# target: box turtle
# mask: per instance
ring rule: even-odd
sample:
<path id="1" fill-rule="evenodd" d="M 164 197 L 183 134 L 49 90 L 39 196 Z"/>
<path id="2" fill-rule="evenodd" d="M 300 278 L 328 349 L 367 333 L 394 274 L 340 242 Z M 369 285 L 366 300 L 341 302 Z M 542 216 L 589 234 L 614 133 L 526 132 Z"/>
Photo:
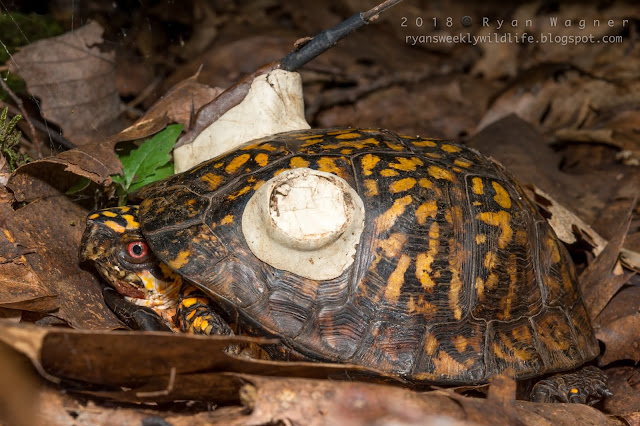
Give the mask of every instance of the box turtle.
<path id="1" fill-rule="evenodd" d="M 521 380 L 573 369 L 596 357 L 599 351 L 581 295 L 572 260 L 553 232 L 505 168 L 472 149 L 450 142 L 398 135 L 384 130 L 337 129 L 288 132 L 249 142 L 238 149 L 140 190 L 141 205 L 100 210 L 89 215 L 80 253 L 81 260 L 92 260 L 105 279 L 128 301 L 154 309 L 174 329 L 204 334 L 231 334 L 230 323 L 239 333 L 280 338 L 282 350 L 271 352 L 271 357 L 296 356 L 302 359 L 363 365 L 413 382 L 448 385 L 484 383 L 502 372 Z M 588 366 L 583 374 L 538 386 L 536 399 L 586 402 L 608 394 L 601 371 Z M 297 175 L 271 185 L 261 205 L 249 216 L 250 205 L 269 183 L 295 171 Z M 263 229 L 274 225 L 298 243 L 288 246 L 278 233 Z M 304 219 L 306 201 L 319 194 L 320 201 Z M 303 206 L 286 212 L 284 197 L 296 193 L 291 205 L 302 202 Z M 325 224 L 341 206 L 346 206 L 345 218 Z M 356 241 L 345 250 L 334 244 L 349 238 Z M 353 230 L 342 223 L 350 221 L 363 226 Z M 272 216 L 260 222 L 259 211 Z M 345 191 L 331 192 L 340 183 Z M 273 225 L 279 218 L 290 222 Z M 294 220 L 296 229 L 285 228 Z M 362 209 L 362 219 L 353 212 Z"/>

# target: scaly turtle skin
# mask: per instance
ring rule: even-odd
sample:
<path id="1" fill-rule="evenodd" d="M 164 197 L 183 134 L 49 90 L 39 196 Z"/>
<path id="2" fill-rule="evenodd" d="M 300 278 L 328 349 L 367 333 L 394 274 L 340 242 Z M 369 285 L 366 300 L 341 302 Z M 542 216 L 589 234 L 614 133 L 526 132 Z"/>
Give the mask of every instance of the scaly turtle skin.
<path id="1" fill-rule="evenodd" d="M 397 135 L 387 131 L 347 129 L 289 132 L 253 141 L 243 147 L 141 190 L 142 201 L 136 216 L 134 208 L 105 210 L 90 215 L 80 258 L 94 260 L 103 274 L 123 295 L 148 301 L 141 288 L 163 287 L 140 278 L 140 270 L 155 267 L 154 275 L 178 288 L 182 280 L 201 291 L 200 308 L 210 303 L 223 318 L 232 320 L 242 332 L 278 337 L 287 348 L 307 359 L 357 364 L 371 367 L 412 381 L 440 384 L 478 384 L 504 372 L 519 380 L 574 368 L 594 358 L 599 351 L 579 290 L 575 270 L 568 253 L 510 175 L 501 166 L 473 150 L 454 143 Z M 365 226 L 353 264 L 336 279 L 316 281 L 274 268 L 255 257 L 246 244 L 241 227 L 243 209 L 257 188 L 280 172 L 301 166 L 335 174 L 347 181 L 362 197 L 365 208 Z M 149 246 L 145 266 L 132 273 L 120 264 L 114 276 L 114 259 L 136 256 Z M 198 315 L 186 312 L 176 316 L 179 328 L 188 329 Z M 181 291 L 173 307 L 184 308 L 180 301 L 195 299 Z M 137 250 L 130 242 L 139 242 L 145 246 Z M 106 255 L 108 246 L 118 254 Z"/>

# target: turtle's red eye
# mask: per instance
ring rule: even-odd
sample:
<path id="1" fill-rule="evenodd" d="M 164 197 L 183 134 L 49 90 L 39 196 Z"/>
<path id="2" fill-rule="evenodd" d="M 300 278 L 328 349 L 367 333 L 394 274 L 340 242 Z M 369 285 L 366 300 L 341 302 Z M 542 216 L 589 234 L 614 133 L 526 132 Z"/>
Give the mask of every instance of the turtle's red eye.
<path id="1" fill-rule="evenodd" d="M 140 260 L 146 257 L 148 253 L 148 248 L 147 244 L 143 241 L 135 241 L 128 244 L 127 249 L 127 254 L 132 258 L 136 260 Z"/>

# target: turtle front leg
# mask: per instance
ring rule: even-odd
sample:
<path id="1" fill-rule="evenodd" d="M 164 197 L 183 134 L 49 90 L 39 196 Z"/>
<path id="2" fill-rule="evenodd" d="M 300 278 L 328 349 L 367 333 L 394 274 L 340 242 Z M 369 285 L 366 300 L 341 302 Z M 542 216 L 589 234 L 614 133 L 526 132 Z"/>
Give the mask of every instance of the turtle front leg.
<path id="1" fill-rule="evenodd" d="M 181 331 L 194 334 L 213 335 L 232 335 L 234 334 L 230 326 L 213 310 L 211 300 L 199 289 L 191 285 L 185 285 L 180 289 L 179 300 L 176 311 L 176 319 Z"/>
<path id="2" fill-rule="evenodd" d="M 115 291 L 112 287 L 103 286 L 102 292 L 104 300 L 107 305 L 125 325 L 134 330 L 151 331 L 171 331 L 171 329 L 160 315 L 151 308 L 134 304 L 125 300 L 123 296 Z"/>
<path id="3" fill-rule="evenodd" d="M 592 366 L 587 366 L 575 372 L 559 374 L 553 376 L 539 381 L 535 384 L 532 390 L 530 399 L 534 402 L 543 402 L 578 403 L 590 405 L 594 405 L 600 401 L 604 397 L 613 395 L 607 385 L 607 376 L 599 368 Z"/>

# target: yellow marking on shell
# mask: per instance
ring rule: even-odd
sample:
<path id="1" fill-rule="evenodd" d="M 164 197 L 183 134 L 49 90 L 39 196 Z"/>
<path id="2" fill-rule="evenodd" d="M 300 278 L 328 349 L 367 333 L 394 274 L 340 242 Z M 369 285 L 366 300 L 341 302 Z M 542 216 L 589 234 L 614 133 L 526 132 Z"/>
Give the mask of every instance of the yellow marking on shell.
<path id="1" fill-rule="evenodd" d="M 398 218 L 404 213 L 406 208 L 412 201 L 411 195 L 407 195 L 403 197 L 395 200 L 392 206 L 386 211 L 380 215 L 375 219 L 375 225 L 379 233 L 390 229 L 395 223 Z"/>
<path id="2" fill-rule="evenodd" d="M 516 234 L 514 239 L 515 243 L 519 245 L 526 246 L 528 241 L 528 236 L 526 230 L 522 229 L 517 229 Z"/>
<path id="3" fill-rule="evenodd" d="M 305 143 L 301 145 L 303 146 L 301 147 L 308 147 L 323 142 L 322 135 L 319 135 L 319 138 L 300 138 L 305 140 Z"/>
<path id="4" fill-rule="evenodd" d="M 431 266 L 434 261 L 439 249 L 439 226 L 438 222 L 433 222 L 429 230 L 429 240 L 428 245 L 429 247 L 426 253 L 419 253 L 416 258 L 416 278 L 420 281 L 422 288 L 428 291 L 432 290 L 436 283 L 431 276 Z"/>
<path id="5" fill-rule="evenodd" d="M 190 254 L 190 250 L 181 250 L 176 257 L 172 260 L 168 262 L 169 266 L 173 269 L 177 270 L 181 268 L 188 263 Z"/>
<path id="6" fill-rule="evenodd" d="M 437 357 L 433 357 L 432 361 L 435 367 L 435 371 L 439 371 L 442 375 L 451 376 L 456 376 L 463 372 L 468 371 L 468 367 L 461 363 L 457 361 L 450 355 L 444 350 L 440 350 Z"/>
<path id="7" fill-rule="evenodd" d="M 503 208 L 507 209 L 511 208 L 511 200 L 507 192 L 498 182 L 492 181 L 492 185 L 496 193 L 494 199 L 498 205 Z"/>
<path id="8" fill-rule="evenodd" d="M 325 172 L 332 173 L 340 175 L 341 170 L 335 163 L 335 159 L 328 157 L 321 157 L 317 162 L 318 166 L 318 170 Z"/>
<path id="9" fill-rule="evenodd" d="M 338 135 L 352 133 L 354 129 L 342 129 L 333 131 L 329 132 L 326 132 L 327 135 Z"/>
<path id="10" fill-rule="evenodd" d="M 428 333 L 425 339 L 424 348 L 427 355 L 432 356 L 434 355 L 436 351 L 438 346 L 438 342 L 436 337 L 431 333 Z"/>
<path id="11" fill-rule="evenodd" d="M 430 157 L 430 158 L 441 159 L 442 157 L 443 156 L 439 154 L 434 152 L 428 152 L 423 155 Z"/>
<path id="12" fill-rule="evenodd" d="M 406 305 L 410 314 L 418 314 L 422 315 L 427 319 L 431 319 L 437 311 L 436 305 L 425 300 L 424 295 L 419 295 L 417 302 L 412 295 Z"/>
<path id="13" fill-rule="evenodd" d="M 485 283 L 485 287 L 489 289 L 490 290 L 494 289 L 498 283 L 498 275 L 491 273 L 488 277 Z"/>
<path id="14" fill-rule="evenodd" d="M 300 140 L 307 140 L 320 138 L 321 140 L 324 136 L 324 134 L 319 134 L 317 135 L 311 135 L 313 136 L 305 135 L 296 135 L 298 136 L 297 139 Z M 294 136 L 296 136 L 295 134 Z"/>
<path id="15" fill-rule="evenodd" d="M 545 244 L 547 247 L 551 256 L 551 259 L 554 264 L 560 262 L 561 258 L 560 254 L 559 249 L 555 241 L 552 237 L 549 237 L 545 239 Z"/>
<path id="16" fill-rule="evenodd" d="M 140 228 L 140 224 L 135 219 L 133 215 L 129 214 L 124 214 L 126 215 L 122 215 L 122 217 L 127 223 L 126 228 L 129 229 L 138 229 Z"/>
<path id="17" fill-rule="evenodd" d="M 119 206 L 114 208 L 115 209 L 119 210 L 122 213 L 127 212 L 132 208 L 128 206 Z"/>
<path id="18" fill-rule="evenodd" d="M 510 214 L 502 210 L 498 212 L 482 212 L 477 214 L 476 218 L 490 225 L 499 227 L 501 232 L 498 238 L 498 248 L 505 249 L 511 241 L 513 236 L 513 230 L 510 225 Z"/>
<path id="19" fill-rule="evenodd" d="M 300 157 L 292 157 L 290 161 L 290 167 L 295 168 L 305 168 L 309 166 L 310 162 Z"/>
<path id="20" fill-rule="evenodd" d="M 396 151 L 402 151 L 406 148 L 402 145 L 396 144 L 389 141 L 384 141 L 384 142 L 387 146 L 389 148 Z"/>
<path id="21" fill-rule="evenodd" d="M 509 286 L 507 295 L 502 299 L 504 302 L 504 309 L 501 315 L 500 319 L 505 320 L 511 319 L 511 311 L 513 302 L 516 296 L 516 292 L 518 281 L 517 260 L 514 253 L 510 253 L 507 265 L 507 272 L 509 276 Z"/>
<path id="22" fill-rule="evenodd" d="M 384 169 L 379 173 L 384 177 L 393 177 L 398 175 L 399 173 L 395 170 L 388 169 Z"/>
<path id="23" fill-rule="evenodd" d="M 424 165 L 423 161 L 416 157 L 407 158 L 403 157 L 396 157 L 397 163 L 390 163 L 389 166 L 391 168 L 402 171 L 415 171 L 418 166 L 422 166 Z"/>
<path id="24" fill-rule="evenodd" d="M 247 153 L 236 157 L 225 167 L 225 172 L 229 174 L 235 173 L 240 167 L 241 167 L 250 159 L 251 155 Z"/>
<path id="25" fill-rule="evenodd" d="M 188 314 L 186 318 L 189 321 L 191 321 L 195 315 L 197 311 L 198 310 L 194 310 Z"/>
<path id="26" fill-rule="evenodd" d="M 367 138 L 369 139 L 350 140 L 344 141 L 340 141 L 336 144 L 328 144 L 323 147 L 329 149 L 351 148 L 358 149 L 362 149 L 366 148 L 370 145 L 379 146 L 379 141 L 373 138 Z"/>
<path id="27" fill-rule="evenodd" d="M 335 137 L 337 139 L 355 139 L 360 137 L 362 136 L 358 133 L 342 133 L 344 134 L 340 134 Z"/>
<path id="28" fill-rule="evenodd" d="M 433 186 L 433 182 L 426 178 L 420 178 L 418 182 L 419 185 L 424 188 L 428 189 L 432 187 Z"/>
<path id="29" fill-rule="evenodd" d="M 487 239 L 485 234 L 477 234 L 475 240 L 476 238 L 476 244 L 480 245 L 486 243 L 486 239 Z"/>
<path id="30" fill-rule="evenodd" d="M 453 171 L 458 173 L 462 172 L 462 169 L 461 169 L 457 167 L 452 167 L 452 169 Z"/>
<path id="31" fill-rule="evenodd" d="M 473 179 L 472 177 L 472 190 L 475 194 L 480 195 L 484 194 L 484 191 L 482 179 L 478 177 L 474 177 Z"/>
<path id="32" fill-rule="evenodd" d="M 382 260 L 383 256 L 389 258 L 395 258 L 401 251 L 407 239 L 406 234 L 397 233 L 393 233 L 386 239 L 375 239 L 374 254 L 375 258 L 369 267 L 370 272 L 371 271 L 375 270 L 380 261 Z M 378 248 L 382 249 L 383 254 L 378 253 Z"/>
<path id="33" fill-rule="evenodd" d="M 406 191 L 414 187 L 416 183 L 416 179 L 412 178 L 405 178 L 392 182 L 389 186 L 389 191 L 392 193 L 397 193 Z"/>
<path id="34" fill-rule="evenodd" d="M 378 240 L 377 247 L 381 248 L 384 252 L 385 256 L 389 258 L 395 258 L 401 251 L 407 239 L 407 235 L 400 233 L 393 233 L 386 239 Z"/>
<path id="35" fill-rule="evenodd" d="M 272 152 L 277 150 L 277 148 L 272 145 L 268 143 L 267 143 L 260 145 L 256 148 L 261 149 L 267 151 Z"/>
<path id="36" fill-rule="evenodd" d="M 488 270 L 492 270 L 497 262 L 497 256 L 494 252 L 490 251 L 486 253 L 483 264 L 486 269 Z"/>
<path id="37" fill-rule="evenodd" d="M 436 147 L 437 145 L 437 143 L 430 140 L 421 140 L 419 141 L 414 141 L 410 142 L 415 146 L 420 147 Z"/>
<path id="38" fill-rule="evenodd" d="M 479 201 L 474 201 L 473 204 L 475 206 L 480 206 L 483 204 Z"/>
<path id="39" fill-rule="evenodd" d="M 463 285 L 460 271 L 464 255 L 462 247 L 457 244 L 455 239 L 451 238 L 448 243 L 450 252 L 449 255 L 449 269 L 451 273 L 451 277 L 449 285 L 449 306 L 453 313 L 456 320 L 460 320 L 462 316 L 462 311 L 460 305 L 460 295 Z"/>
<path id="40" fill-rule="evenodd" d="M 214 163 L 214 168 L 216 169 L 220 169 L 224 164 L 223 162 L 219 162 L 215 164 Z"/>
<path id="41" fill-rule="evenodd" d="M 452 339 L 452 342 L 454 346 L 459 353 L 461 353 L 465 352 L 466 348 L 467 348 L 468 344 L 467 338 L 461 335 L 458 335 Z"/>
<path id="42" fill-rule="evenodd" d="M 460 152 L 461 150 L 461 148 L 453 145 L 448 144 L 444 144 L 440 146 L 440 149 L 446 152 L 453 153 Z"/>
<path id="43" fill-rule="evenodd" d="M 266 183 L 267 182 L 263 180 L 259 180 L 253 185 L 253 189 L 255 190 L 259 189 L 262 185 Z"/>
<path id="44" fill-rule="evenodd" d="M 570 276 L 568 267 L 566 263 L 562 263 L 561 266 L 561 275 L 563 282 L 565 293 L 574 295 L 574 300 L 578 296 L 578 292 L 574 289 L 572 285 L 573 281 Z"/>
<path id="45" fill-rule="evenodd" d="M 248 185 L 246 186 L 232 194 L 227 197 L 228 200 L 234 200 L 248 192 L 252 189 L 252 187 Z"/>
<path id="46" fill-rule="evenodd" d="M 366 179 L 365 181 L 364 179 L 365 191 L 365 196 L 369 197 L 376 196 L 379 194 L 378 186 L 377 181 L 376 181 L 372 179 Z"/>
<path id="47" fill-rule="evenodd" d="M 267 166 L 269 158 L 267 154 L 263 153 L 258 153 L 255 158 L 255 162 L 261 167 Z"/>
<path id="48" fill-rule="evenodd" d="M 437 166 L 433 165 L 430 165 L 427 171 L 428 171 L 429 175 L 437 179 L 443 179 L 448 180 L 453 182 L 454 180 L 454 175 L 449 171 Z"/>
<path id="49" fill-rule="evenodd" d="M 397 302 L 401 292 L 401 288 L 405 280 L 404 276 L 411 262 L 411 258 L 403 253 L 398 261 L 396 268 L 390 275 L 387 281 L 385 292 L 385 299 L 393 303 Z"/>
<path id="50" fill-rule="evenodd" d="M 468 168 L 473 165 L 469 162 L 464 160 L 458 159 L 454 160 L 454 162 L 455 165 L 463 168 Z"/>
<path id="51" fill-rule="evenodd" d="M 109 220 L 104 222 L 105 225 L 117 233 L 124 233 L 126 229 L 121 225 L 114 221 Z"/>
<path id="52" fill-rule="evenodd" d="M 416 139 L 416 137 L 415 136 L 405 135 L 399 135 L 399 137 L 406 139 Z"/>
<path id="53" fill-rule="evenodd" d="M 428 217 L 435 219 L 438 211 L 437 203 L 438 202 L 434 199 L 427 201 L 423 202 L 416 210 L 416 217 L 418 225 L 424 225 L 426 222 Z"/>
<path id="54" fill-rule="evenodd" d="M 220 224 L 223 225 L 227 225 L 233 223 L 234 217 L 233 215 L 229 214 L 228 214 L 221 220 Z"/>
<path id="55" fill-rule="evenodd" d="M 476 277 L 475 286 L 476 291 L 478 299 L 482 301 L 485 285 L 483 279 L 480 277 Z"/>
<path id="56" fill-rule="evenodd" d="M 462 222 L 462 211 L 460 207 L 458 206 L 452 206 L 451 208 L 446 210 L 444 215 L 446 220 L 449 224 L 453 224 L 455 222 L 454 221 L 459 224 L 463 223 Z"/>
<path id="57" fill-rule="evenodd" d="M 567 324 L 554 321 L 547 321 L 542 324 L 538 323 L 538 328 L 540 339 L 547 348 L 551 351 L 566 351 L 570 347 L 572 340 L 571 333 Z"/>
<path id="58" fill-rule="evenodd" d="M 362 157 L 361 162 L 364 176 L 369 176 L 373 173 L 372 171 L 380 160 L 381 159 L 377 156 L 371 154 L 367 154 Z"/>
<path id="59" fill-rule="evenodd" d="M 353 150 L 354 149 L 344 149 L 340 150 L 340 153 L 344 155 L 348 155 L 352 154 Z"/>
<path id="60" fill-rule="evenodd" d="M 89 220 L 93 220 L 98 218 L 99 216 L 100 218 L 100 214 L 96 213 L 93 214 L 89 216 L 88 217 Z"/>
<path id="61" fill-rule="evenodd" d="M 190 297 L 190 298 L 183 299 L 182 304 L 184 307 L 188 308 L 192 306 L 197 303 L 198 299 L 194 297 Z"/>
<path id="62" fill-rule="evenodd" d="M 115 213 L 112 211 L 106 210 L 102 212 L 103 217 L 104 216 L 113 218 L 118 216 L 119 215 Z"/>
<path id="63" fill-rule="evenodd" d="M 199 179 L 202 181 L 207 184 L 209 189 L 213 190 L 217 189 L 221 182 L 222 182 L 223 178 L 222 176 L 212 173 L 206 173 Z"/>
<path id="64" fill-rule="evenodd" d="M 496 356 L 508 362 L 513 363 L 520 363 L 528 361 L 532 358 L 530 352 L 526 350 L 518 348 L 514 345 L 512 340 L 507 337 L 504 333 L 500 333 L 500 340 L 506 349 L 507 349 L 511 352 L 510 354 L 505 352 L 499 342 L 495 341 L 492 345 L 493 351 Z"/>

